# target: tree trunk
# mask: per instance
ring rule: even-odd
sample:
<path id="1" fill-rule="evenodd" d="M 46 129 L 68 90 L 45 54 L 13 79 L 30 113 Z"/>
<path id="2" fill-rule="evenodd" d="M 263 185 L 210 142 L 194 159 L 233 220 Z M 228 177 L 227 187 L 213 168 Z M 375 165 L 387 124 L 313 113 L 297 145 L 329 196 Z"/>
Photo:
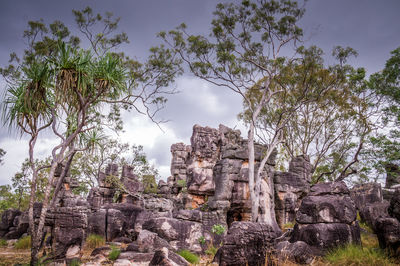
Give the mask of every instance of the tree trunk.
<path id="1" fill-rule="evenodd" d="M 252 206 L 251 209 L 251 220 L 256 223 L 258 217 L 259 195 L 256 195 L 255 190 L 254 173 L 255 165 L 254 144 L 254 127 L 253 123 L 250 123 L 250 128 L 248 134 L 248 146 L 249 168 L 249 182 L 250 198 Z"/>

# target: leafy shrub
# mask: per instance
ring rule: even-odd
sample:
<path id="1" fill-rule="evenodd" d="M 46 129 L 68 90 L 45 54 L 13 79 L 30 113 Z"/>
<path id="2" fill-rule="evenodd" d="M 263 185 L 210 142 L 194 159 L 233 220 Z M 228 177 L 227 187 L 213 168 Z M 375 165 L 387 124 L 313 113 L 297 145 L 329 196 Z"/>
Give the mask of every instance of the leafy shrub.
<path id="1" fill-rule="evenodd" d="M 206 251 L 205 252 L 206 254 L 211 256 L 215 256 L 216 252 L 217 252 L 218 248 L 217 248 L 213 245 L 209 245 Z"/>
<path id="2" fill-rule="evenodd" d="M 155 177 L 154 175 L 143 175 L 142 177 L 142 181 L 144 188 L 144 193 L 150 194 L 149 193 L 155 194 L 156 192 L 157 194 L 158 189 Z"/>
<path id="3" fill-rule="evenodd" d="M 212 232 L 213 233 L 217 235 L 222 235 L 225 231 L 226 230 L 224 226 L 220 224 L 216 224 L 214 225 L 213 225 L 211 230 Z"/>
<path id="4" fill-rule="evenodd" d="M 295 222 L 290 222 L 285 224 L 284 224 L 282 229 L 283 231 L 287 231 L 289 229 L 294 227 L 295 226 Z"/>
<path id="5" fill-rule="evenodd" d="M 89 248 L 93 248 L 91 249 L 97 248 L 101 246 L 105 245 L 105 238 L 102 236 L 94 234 L 91 234 L 87 237 L 86 242 L 86 246 Z"/>
<path id="6" fill-rule="evenodd" d="M 198 242 L 202 245 L 206 243 L 206 241 L 204 236 L 201 236 L 198 240 Z"/>
<path id="7" fill-rule="evenodd" d="M 7 247 L 7 245 L 8 245 L 6 240 L 4 239 L 0 239 L 0 247 Z"/>
<path id="8" fill-rule="evenodd" d="M 121 252 L 122 251 L 118 248 L 114 246 L 111 246 L 111 250 L 109 254 L 109 259 L 113 261 L 115 261 L 119 256 Z"/>
<path id="9" fill-rule="evenodd" d="M 192 264 L 198 264 L 200 260 L 198 256 L 195 254 L 189 251 L 184 249 L 177 252 L 180 256 L 182 256 L 186 260 Z"/>
<path id="10" fill-rule="evenodd" d="M 26 236 L 24 237 L 23 237 L 19 239 L 18 240 L 14 245 L 14 248 L 17 249 L 27 249 L 31 248 L 31 238 L 30 236 Z"/>
<path id="11" fill-rule="evenodd" d="M 325 261 L 332 265 L 336 265 L 340 266 L 351 265 L 357 266 L 366 265 L 395 265 L 387 255 L 382 250 L 373 248 L 363 248 L 360 246 L 352 244 L 348 244 L 350 245 L 343 246 L 333 250 L 324 257 Z"/>

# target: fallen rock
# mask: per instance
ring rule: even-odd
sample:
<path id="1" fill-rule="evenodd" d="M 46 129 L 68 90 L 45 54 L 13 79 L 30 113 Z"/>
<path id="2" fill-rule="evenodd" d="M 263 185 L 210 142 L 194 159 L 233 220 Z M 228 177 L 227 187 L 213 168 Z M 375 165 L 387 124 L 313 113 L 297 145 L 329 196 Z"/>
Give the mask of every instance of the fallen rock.
<path id="1" fill-rule="evenodd" d="M 152 259 L 149 264 L 149 266 L 173 266 L 177 265 L 181 266 L 188 266 L 190 265 L 185 259 L 178 255 L 173 252 L 169 251 L 167 248 L 164 248 L 156 250 Z"/>
<path id="2" fill-rule="evenodd" d="M 395 218 L 388 217 L 384 218 L 378 218 L 375 224 L 376 228 L 375 232 L 378 238 L 379 244 L 382 249 L 388 248 L 390 250 L 395 253 L 400 246 L 400 222 Z"/>
<path id="3" fill-rule="evenodd" d="M 400 190 L 396 190 L 396 192 L 393 196 L 390 201 L 390 206 L 389 204 L 388 212 L 390 216 L 396 218 L 399 222 L 400 220 Z"/>
<path id="4" fill-rule="evenodd" d="M 279 242 L 275 247 L 276 251 L 275 255 L 278 259 L 282 263 L 288 260 L 301 264 L 310 264 L 314 258 L 316 254 L 315 255 L 315 250 L 314 248 L 314 252 L 311 247 L 306 243 L 302 241 L 297 241 L 293 243 L 291 243 L 288 241 L 282 241 L 284 242 Z"/>

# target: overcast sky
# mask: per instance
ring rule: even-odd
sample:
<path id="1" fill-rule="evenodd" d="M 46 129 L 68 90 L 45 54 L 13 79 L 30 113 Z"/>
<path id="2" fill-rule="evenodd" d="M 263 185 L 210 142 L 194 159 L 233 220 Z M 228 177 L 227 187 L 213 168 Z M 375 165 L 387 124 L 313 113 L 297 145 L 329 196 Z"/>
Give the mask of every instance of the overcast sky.
<path id="1" fill-rule="evenodd" d="M 185 21 L 190 32 L 208 34 L 213 11 L 217 1 L 205 0 L 120 0 L 72 1 L 44 0 L 18 0 L 12 1 L 0 0 L 0 65 L 5 67 L 9 58 L 9 53 L 14 51 L 21 52 L 25 45 L 22 36 L 28 21 L 43 18 L 47 24 L 57 20 L 63 21 L 72 31 L 76 30 L 71 9 L 82 9 L 89 5 L 97 12 L 110 11 L 121 18 L 120 29 L 128 34 L 130 41 L 129 45 L 124 46 L 124 52 L 139 59 L 144 59 L 149 48 L 160 43 L 156 36 L 158 32 L 171 29 Z M 360 56 L 351 61 L 353 65 L 366 68 L 369 74 L 376 72 L 382 69 L 392 50 L 400 46 L 400 0 L 308 0 L 306 7 L 306 13 L 301 22 L 305 35 L 305 45 L 318 45 L 328 54 L 335 45 L 349 46 L 357 50 Z M 217 127 L 221 123 L 231 127 L 243 128 L 236 118 L 242 107 L 241 99 L 226 89 L 214 87 L 186 73 L 176 81 L 175 87 L 182 93 L 171 96 L 161 117 L 172 121 L 163 125 L 164 133 L 144 117 L 132 113 L 124 115 L 125 131 L 120 137 L 122 141 L 143 145 L 148 157 L 158 168 L 163 179 L 169 177 L 170 153 L 170 145 L 180 141 L 189 144 L 193 125 L 198 124 L 205 126 Z M 0 185 L 9 183 L 12 176 L 19 168 L 22 162 L 27 156 L 27 140 L 1 127 L 0 132 L 0 148 L 6 150 L 5 162 L 0 168 Z M 37 142 L 37 157 L 49 156 L 49 150 L 58 140 L 44 138 Z M 0 92 L 4 91 L 4 82 L 0 81 Z"/>

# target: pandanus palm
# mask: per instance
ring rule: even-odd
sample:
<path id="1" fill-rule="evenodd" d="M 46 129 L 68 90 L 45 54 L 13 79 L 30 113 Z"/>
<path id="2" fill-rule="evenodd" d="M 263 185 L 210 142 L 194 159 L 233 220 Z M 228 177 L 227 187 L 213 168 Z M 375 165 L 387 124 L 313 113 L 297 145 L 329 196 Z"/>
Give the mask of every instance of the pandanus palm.
<path id="1" fill-rule="evenodd" d="M 3 122 L 10 128 L 15 127 L 31 136 L 29 143 L 29 160 L 32 171 L 31 190 L 29 205 L 29 223 L 32 239 L 37 239 L 35 224 L 33 217 L 33 204 L 35 200 L 36 186 L 39 169 L 36 168 L 34 161 L 34 149 L 39 132 L 48 127 L 51 122 L 51 117 L 49 111 L 49 102 L 52 97 L 50 89 L 51 87 L 51 71 L 46 63 L 41 63 L 35 62 L 23 69 L 24 76 L 15 87 L 10 87 L 6 90 L 5 99 L 3 103 Z"/>

